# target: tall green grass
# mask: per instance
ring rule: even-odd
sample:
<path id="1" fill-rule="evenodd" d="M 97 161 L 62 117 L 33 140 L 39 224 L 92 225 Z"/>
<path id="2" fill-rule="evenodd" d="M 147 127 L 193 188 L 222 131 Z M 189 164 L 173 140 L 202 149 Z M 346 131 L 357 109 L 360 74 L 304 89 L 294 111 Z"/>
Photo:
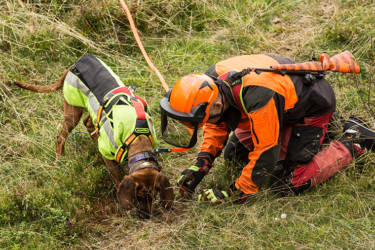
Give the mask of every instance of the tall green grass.
<path id="1" fill-rule="evenodd" d="M 118 208 L 113 185 L 94 143 L 85 134 L 76 134 L 68 138 L 65 157 L 55 160 L 56 136 L 62 125 L 63 99 L 61 91 L 48 94 L 39 94 L 19 89 L 10 83 L 16 79 L 45 85 L 56 81 L 69 66 L 85 53 L 93 53 L 103 60 L 129 85 L 136 85 L 137 93 L 147 99 L 158 131 L 159 121 L 159 101 L 164 93 L 156 77 L 146 65 L 133 38 L 127 21 L 116 0 L 23 0 L 26 8 L 21 8 L 17 0 L 2 0 L 0 5 L 0 248 L 152 248 L 156 249 L 185 248 L 239 248 L 243 249 L 274 248 L 355 248 L 366 249 L 375 248 L 375 187 L 374 154 L 370 153 L 351 164 L 349 168 L 322 185 L 296 197 L 280 197 L 265 190 L 253 201 L 244 205 L 225 204 L 213 207 L 209 205 L 177 200 L 175 211 L 167 215 L 158 215 L 147 221 L 138 219 L 133 212 L 124 213 Z M 277 54 L 290 57 L 298 61 L 305 61 L 311 56 L 326 52 L 333 55 L 347 49 L 353 52 L 363 70 L 359 76 L 331 74 L 327 77 L 336 91 L 339 113 L 346 118 L 352 113 L 359 114 L 374 124 L 374 114 L 375 14 L 375 3 L 370 0 L 353 1 L 253 0 L 220 1 L 206 0 L 145 0 L 141 1 L 128 1 L 147 51 L 170 85 L 182 75 L 193 72 L 202 72 L 215 62 L 238 54 L 257 53 Z M 239 175 L 239 169 L 218 159 L 213 170 L 198 188 L 215 186 L 224 187 Z M 197 149 L 189 153 L 160 156 L 160 160 L 173 185 L 180 172 L 194 161 Z M 73 131 L 84 131 L 84 126 L 80 125 Z M 79 152 L 73 145 L 81 146 L 85 151 Z M 284 219 L 279 219 L 282 213 L 288 216 Z"/>

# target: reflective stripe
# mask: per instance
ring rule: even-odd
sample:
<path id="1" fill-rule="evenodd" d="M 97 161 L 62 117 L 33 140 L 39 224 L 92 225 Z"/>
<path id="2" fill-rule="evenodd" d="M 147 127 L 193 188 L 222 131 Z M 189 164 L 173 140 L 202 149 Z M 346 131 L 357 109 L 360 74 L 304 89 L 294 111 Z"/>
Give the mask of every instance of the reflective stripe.
<path id="1" fill-rule="evenodd" d="M 121 146 L 116 154 L 115 159 L 116 162 L 120 163 L 123 155 L 125 151 L 124 150 Z"/>
<path id="2" fill-rule="evenodd" d="M 98 116 L 98 112 L 99 112 L 100 105 L 95 96 L 91 93 L 90 94 L 88 98 L 89 105 L 94 112 L 96 117 Z M 107 118 L 105 114 L 103 115 L 102 116 L 100 122 L 105 123 L 107 120 Z"/>
<path id="3" fill-rule="evenodd" d="M 114 134 L 110 123 L 107 118 L 105 112 L 101 117 L 100 123 L 102 123 L 101 128 L 103 128 L 109 140 L 115 149 L 119 148 L 115 141 L 114 136 Z M 90 94 L 88 100 L 90 106 L 93 111 L 98 118 L 98 114 L 99 108 L 100 106 L 98 101 L 97 101 L 95 96 L 91 93 Z"/>
<path id="4" fill-rule="evenodd" d="M 107 119 L 103 124 L 102 127 L 107 135 L 108 138 L 112 144 L 115 149 L 119 148 L 118 147 L 114 139 L 114 136 L 113 131 L 111 127 L 110 123 Z"/>
<path id="5" fill-rule="evenodd" d="M 65 78 L 65 82 L 69 84 L 70 85 L 75 88 L 80 89 L 85 96 L 89 96 L 90 91 L 87 87 L 76 75 L 69 71 Z"/>
<path id="6" fill-rule="evenodd" d="M 119 164 L 122 160 L 123 156 L 125 152 L 125 148 L 127 148 L 137 137 L 133 132 L 125 141 L 121 147 L 120 147 L 115 156 L 115 159 Z"/>
<path id="7" fill-rule="evenodd" d="M 135 134 L 131 134 L 127 139 L 125 142 L 126 147 L 127 146 L 131 144 L 136 138 L 136 135 Z"/>

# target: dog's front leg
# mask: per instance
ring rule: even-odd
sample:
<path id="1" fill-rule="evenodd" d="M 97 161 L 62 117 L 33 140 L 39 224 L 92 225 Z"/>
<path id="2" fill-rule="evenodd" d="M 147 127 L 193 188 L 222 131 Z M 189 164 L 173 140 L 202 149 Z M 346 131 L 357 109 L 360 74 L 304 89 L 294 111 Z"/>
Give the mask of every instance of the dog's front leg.
<path id="1" fill-rule="evenodd" d="M 94 133 L 93 135 L 94 130 L 95 132 L 95 127 L 89 114 L 88 114 L 84 117 L 83 121 L 83 125 L 84 124 L 88 132 L 94 141 L 98 141 L 97 140 L 99 136 L 98 133 Z"/>
<path id="2" fill-rule="evenodd" d="M 116 188 L 117 189 L 122 179 L 122 175 L 120 170 L 115 161 L 112 161 L 102 157 L 112 178 L 115 184 Z M 98 137 L 98 135 L 97 133 L 93 134 L 93 131 L 95 131 L 95 127 L 89 114 L 88 114 L 84 117 L 83 122 L 84 124 L 87 129 L 93 140 L 97 141 Z"/>
<path id="3" fill-rule="evenodd" d="M 120 184 L 122 179 L 122 175 L 119 167 L 118 167 L 116 162 L 111 160 L 105 159 L 107 158 L 102 157 L 112 178 L 115 184 L 116 190 L 118 189 L 119 185 Z"/>

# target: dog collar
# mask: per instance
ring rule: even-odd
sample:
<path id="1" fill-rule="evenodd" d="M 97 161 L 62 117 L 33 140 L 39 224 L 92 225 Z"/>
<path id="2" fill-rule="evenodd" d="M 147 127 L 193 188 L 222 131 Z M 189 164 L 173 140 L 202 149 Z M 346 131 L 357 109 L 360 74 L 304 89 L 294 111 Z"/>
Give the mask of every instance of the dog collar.
<path id="1" fill-rule="evenodd" d="M 131 159 L 128 164 L 129 168 L 129 174 L 131 174 L 136 171 L 147 168 L 151 168 L 156 170 L 160 172 L 161 170 L 161 166 L 158 164 L 156 156 L 153 152 L 152 152 L 147 151 L 140 154 L 139 154 Z M 137 165 L 136 163 L 141 161 L 145 161 Z M 154 162 L 152 164 L 150 161 L 150 160 Z"/>
<path id="2" fill-rule="evenodd" d="M 140 154 L 139 154 L 131 159 L 128 164 L 130 165 L 142 160 L 148 160 L 150 159 L 156 162 L 157 162 L 157 159 L 155 154 L 151 152 L 147 151 L 145 152 L 144 152 Z"/>
<path id="3" fill-rule="evenodd" d="M 151 162 L 145 161 L 138 164 L 132 165 L 134 166 L 129 167 L 129 174 L 131 174 L 135 172 L 140 170 L 149 168 L 157 170 L 159 173 L 161 170 L 161 166 L 157 164 Z"/>

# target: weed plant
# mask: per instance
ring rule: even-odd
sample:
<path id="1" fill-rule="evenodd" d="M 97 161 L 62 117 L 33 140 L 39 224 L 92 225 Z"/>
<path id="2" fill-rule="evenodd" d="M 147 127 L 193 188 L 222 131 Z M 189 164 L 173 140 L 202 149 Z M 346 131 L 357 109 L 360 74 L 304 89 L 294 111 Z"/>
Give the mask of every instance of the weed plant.
<path id="1" fill-rule="evenodd" d="M 95 145 L 87 135 L 79 133 L 70 136 L 66 144 L 66 155 L 55 160 L 56 135 L 61 128 L 63 117 L 63 97 L 61 91 L 48 94 L 38 94 L 15 87 L 11 82 L 18 80 L 45 85 L 55 82 L 69 66 L 85 53 L 93 53 L 106 62 L 125 83 L 137 87 L 137 94 L 147 99 L 159 135 L 159 101 L 164 93 L 156 77 L 146 65 L 133 38 L 124 14 L 115 0 L 1 0 L 0 6 L 0 248 L 16 249 L 25 248 L 52 249 L 56 248 L 135 249 L 242 249 L 277 248 L 306 249 L 375 248 L 375 155 L 371 153 L 357 160 L 347 169 L 322 185 L 299 196 L 281 197 L 264 190 L 253 201 L 243 205 L 224 204 L 217 206 L 177 200 L 175 212 L 166 217 L 158 215 L 149 220 L 141 220 L 132 212 L 123 213 L 119 208 L 112 183 Z M 333 55 L 348 49 L 356 56 L 363 72 L 357 76 L 330 73 L 327 78 L 335 89 L 338 105 L 337 110 L 345 119 L 351 114 L 360 115 L 374 124 L 375 4 L 373 0 L 284 0 L 280 1 L 260 0 L 245 1 L 183 0 L 144 0 L 128 2 L 147 51 L 170 85 L 184 74 L 204 71 L 215 62 L 235 55 L 261 53 L 282 55 L 302 62 L 323 52 Z M 198 189 L 214 186 L 225 188 L 239 175 L 240 169 L 218 159 L 213 170 L 200 185 Z M 160 155 L 160 161 L 174 186 L 179 173 L 194 162 L 198 146 L 191 153 Z M 73 132 L 85 131 L 81 123 Z M 341 131 L 339 126 L 333 132 L 340 137 Z M 288 216 L 284 219 L 279 218 L 283 212 Z"/>

